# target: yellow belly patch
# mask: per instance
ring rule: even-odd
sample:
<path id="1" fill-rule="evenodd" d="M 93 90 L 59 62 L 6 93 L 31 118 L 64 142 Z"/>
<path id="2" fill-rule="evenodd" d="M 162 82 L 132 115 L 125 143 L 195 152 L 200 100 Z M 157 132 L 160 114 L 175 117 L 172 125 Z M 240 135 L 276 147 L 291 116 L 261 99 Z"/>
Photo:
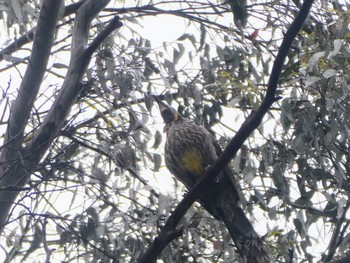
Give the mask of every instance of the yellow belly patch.
<path id="1" fill-rule="evenodd" d="M 201 154 L 196 150 L 192 149 L 193 150 L 189 150 L 183 153 L 183 155 L 181 159 L 185 169 L 190 172 L 198 176 L 202 174 L 203 170 L 203 162 Z"/>

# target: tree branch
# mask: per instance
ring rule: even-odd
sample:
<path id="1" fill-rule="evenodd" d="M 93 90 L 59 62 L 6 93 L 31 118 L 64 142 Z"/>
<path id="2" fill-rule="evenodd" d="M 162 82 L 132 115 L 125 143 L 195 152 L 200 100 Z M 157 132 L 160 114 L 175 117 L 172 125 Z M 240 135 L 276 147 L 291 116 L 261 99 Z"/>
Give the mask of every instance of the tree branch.
<path id="1" fill-rule="evenodd" d="M 73 32 L 72 49 L 70 61 L 65 80 L 59 93 L 43 122 L 33 136 L 32 140 L 21 151 L 17 151 L 10 143 L 3 152 L 3 158 L 1 164 L 5 164 L 0 171 L 0 180 L 4 178 L 2 186 L 22 187 L 26 182 L 32 170 L 36 168 L 40 160 L 62 127 L 69 112 L 80 92 L 81 81 L 90 61 L 92 55 L 97 47 L 97 43 L 91 48 L 87 48 L 90 26 L 93 19 L 109 2 L 109 0 L 93 1 L 95 0 L 88 0 L 83 3 L 77 13 Z M 23 138 L 23 131 L 28 118 L 19 115 L 29 115 L 36 96 L 32 94 L 23 93 L 21 88 L 17 99 L 21 97 L 21 103 L 27 107 L 22 110 L 17 110 L 16 113 L 21 119 L 22 124 L 19 128 L 23 127 L 22 131 L 18 129 L 13 129 L 11 120 L 9 123 L 10 130 L 9 135 L 14 136 L 21 132 Z M 12 205 L 19 192 L 5 192 L 0 192 L 0 207 L 2 212 L 0 218 L 0 228 L 4 226 L 9 212 Z M 40 69 L 41 73 L 36 74 L 35 71 L 28 72 L 29 77 L 34 79 L 35 88 L 39 88 L 41 81 L 39 83 L 35 78 L 44 74 L 47 66 L 42 64 L 44 57 L 47 61 L 50 51 L 43 48 L 48 53 L 46 58 L 43 56 L 28 66 L 34 69 Z M 54 33 L 55 23 L 51 30 L 45 29 L 40 29 L 39 23 L 36 36 L 47 45 L 51 42 L 45 37 Z M 99 37 L 98 43 L 100 43 L 107 37 L 106 32 L 121 26 L 121 22 L 117 23 L 116 17 L 111 24 L 104 32 L 103 37 Z M 8 167 L 9 160 L 6 152 L 10 150 L 16 154 L 15 158 L 10 159 L 15 165 Z M 46 0 L 43 4 L 55 6 L 58 10 L 60 0 Z M 50 14 L 42 22 L 45 26 L 54 16 Z M 15 145 L 18 149 L 22 144 L 22 139 L 18 141 L 13 139 Z M 24 85 L 32 86 L 32 82 L 23 80 Z M 28 103 L 28 96 L 30 95 L 33 102 Z M 43 30 L 43 37 L 39 34 Z"/>
<path id="2" fill-rule="evenodd" d="M 35 133 L 32 141 L 26 148 L 25 154 L 31 156 L 30 159 L 34 161 L 45 152 L 48 146 L 56 136 L 59 131 L 63 126 L 66 118 L 72 106 L 75 102 L 81 90 L 81 81 L 90 61 L 92 54 L 97 47 L 96 45 L 94 50 L 87 49 L 89 32 L 91 23 L 94 17 L 108 4 L 109 0 L 99 1 L 98 2 L 90 0 L 84 3 L 79 10 L 78 10 L 73 33 L 72 48 L 72 53 L 65 80 L 60 91 L 46 117 L 39 130 Z M 123 24 L 113 22 L 114 25 L 121 26 Z"/>
<path id="3" fill-rule="evenodd" d="M 33 43 L 32 51 L 26 71 L 22 81 L 15 101 L 11 108 L 7 129 L 5 134 L 4 145 L 7 145 L 1 150 L 0 161 L 0 185 L 4 187 L 17 185 L 20 181 L 20 186 L 22 186 L 26 180 L 25 170 L 21 173 L 14 172 L 22 165 L 22 147 L 24 130 L 45 73 L 53 41 L 56 24 L 58 19 L 59 9 L 61 5 L 61 0 L 45 0 L 42 5 L 40 12 L 38 23 Z M 8 212 L 18 193 L 14 192 L 0 191 L 0 230 L 6 221 Z"/>
<path id="4" fill-rule="evenodd" d="M 337 249 L 341 243 L 344 237 L 345 232 L 340 230 L 341 229 L 346 218 L 346 215 L 349 209 L 350 205 L 350 201 L 349 200 L 344 208 L 344 210 L 342 216 L 335 222 L 335 226 L 328 247 L 328 254 L 325 253 L 322 257 L 322 262 L 329 262 L 333 259 Z M 347 229 L 347 228 L 348 227 L 344 228 Z"/>
<path id="5" fill-rule="evenodd" d="M 101 43 L 115 30 L 123 25 L 120 21 L 119 17 L 117 16 L 115 16 L 108 24 L 94 39 L 86 50 L 86 55 L 88 56 L 92 56 L 92 55 L 96 50 Z"/>
<path id="6" fill-rule="evenodd" d="M 140 263 L 145 263 L 156 262 L 157 258 L 165 247 L 177 236 L 172 233 L 178 233 L 177 226 L 181 219 L 200 194 L 206 191 L 206 189 L 210 187 L 210 179 L 215 177 L 223 169 L 227 166 L 230 161 L 236 154 L 244 142 L 261 123 L 264 116 L 275 101 L 279 99 L 275 97 L 277 86 L 284 62 L 293 41 L 300 30 L 306 19 L 313 3 L 313 0 L 305 0 L 301 8 L 299 13 L 287 31 L 276 58 L 270 77 L 266 94 L 264 100 L 256 111 L 253 111 L 242 125 L 236 134 L 231 140 L 226 148 L 215 164 L 210 167 L 200 179 L 196 186 L 192 189 L 187 194 L 178 205 L 168 219 L 164 227 L 159 234 L 138 261 Z"/>

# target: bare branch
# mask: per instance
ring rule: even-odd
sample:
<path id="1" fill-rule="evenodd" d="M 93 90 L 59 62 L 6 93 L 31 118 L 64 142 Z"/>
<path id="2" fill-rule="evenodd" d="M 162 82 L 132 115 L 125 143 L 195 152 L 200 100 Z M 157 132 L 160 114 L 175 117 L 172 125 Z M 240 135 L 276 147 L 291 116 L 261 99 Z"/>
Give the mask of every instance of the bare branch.
<path id="1" fill-rule="evenodd" d="M 33 52 L 29 66 L 17 99 L 16 104 L 10 118 L 6 141 L 7 147 L 3 149 L 1 161 L 2 167 L 0 180 L 3 186 L 19 187 L 19 189 L 24 186 L 32 170 L 35 169 L 40 160 L 64 124 L 64 122 L 72 106 L 80 92 L 81 81 L 92 56 L 92 51 L 97 48 L 96 43 L 93 48 L 87 51 L 89 32 L 91 23 L 94 18 L 109 2 L 109 0 L 98 1 L 90 0 L 85 2 L 78 10 L 73 33 L 72 53 L 66 77 L 60 91 L 46 117 L 39 129 L 35 132 L 32 140 L 22 150 L 22 143 L 23 131 L 30 113 L 43 76 L 46 69 L 47 62 L 50 52 L 53 35 L 57 20 L 60 0 L 50 1 L 44 1 L 42 12 L 46 19 L 39 19 L 36 36 L 34 41 Z M 0 193 L 0 207 L 2 211 L 0 219 L 0 227 L 4 226 L 9 212 L 12 205 L 19 192 L 10 192 L 4 191 Z M 107 32 L 111 32 L 110 27 L 114 28 L 122 26 L 118 19 L 114 19 L 112 25 L 108 28 Z M 39 49 L 42 53 L 36 53 L 35 49 Z M 53 10 L 57 11 L 55 16 L 52 14 Z M 36 44 L 37 37 L 41 45 Z M 99 44 L 103 39 L 101 36 L 98 42 Z M 46 6 L 53 8 L 48 10 Z M 107 37 L 106 33 L 102 36 Z M 54 19 L 54 23 L 50 22 Z"/>
<path id="2" fill-rule="evenodd" d="M 2 187 L 11 186 L 16 186 L 19 182 L 21 187 L 26 181 L 26 173 L 22 168 L 22 172 L 15 172 L 18 168 L 22 166 L 22 146 L 24 129 L 26 125 L 40 86 L 45 73 L 53 41 L 55 29 L 61 4 L 61 0 L 45 0 L 42 5 L 33 44 L 31 56 L 16 99 L 12 106 L 4 142 L 5 147 L 2 149 L 0 159 L 0 183 Z M 2 227 L 7 219 L 7 215 L 12 204 L 18 193 L 2 191 L 0 194 L 0 209 L 2 212 L 0 218 L 0 227 Z"/>
<path id="3" fill-rule="evenodd" d="M 73 37 L 72 44 L 72 55 L 77 56 L 82 55 L 82 54 L 87 46 L 88 39 L 90 26 L 92 21 L 95 17 L 109 2 L 109 0 L 102 0 L 100 1 L 88 1 L 83 4 L 79 9 L 77 13 L 75 24 Z M 72 63 L 72 58 L 71 61 Z"/>
<path id="4" fill-rule="evenodd" d="M 26 155 L 31 155 L 30 159 L 35 162 L 46 150 L 48 146 L 56 136 L 59 130 L 63 125 L 66 118 L 72 106 L 80 92 L 80 84 L 87 67 L 91 59 L 92 53 L 87 54 L 86 50 L 89 34 L 90 25 L 94 17 L 108 4 L 109 0 L 95 2 L 90 0 L 84 3 L 78 11 L 75 23 L 75 27 L 73 33 L 72 53 L 66 77 L 61 89 L 50 110 L 40 128 L 35 134 L 31 143 L 27 146 L 25 151 Z"/>
<path id="5" fill-rule="evenodd" d="M 92 55 L 96 50 L 101 43 L 115 30 L 123 25 L 120 21 L 119 17 L 117 16 L 115 16 L 108 24 L 94 39 L 89 46 L 86 51 L 86 55 L 88 56 L 92 56 Z"/>

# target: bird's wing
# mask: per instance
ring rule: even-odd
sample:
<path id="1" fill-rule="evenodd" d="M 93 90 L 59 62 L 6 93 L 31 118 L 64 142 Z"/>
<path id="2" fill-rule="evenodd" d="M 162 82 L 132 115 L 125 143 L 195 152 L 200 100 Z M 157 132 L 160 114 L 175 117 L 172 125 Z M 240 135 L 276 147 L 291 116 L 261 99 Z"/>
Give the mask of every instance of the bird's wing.
<path id="1" fill-rule="evenodd" d="M 227 177 L 233 185 L 234 189 L 233 191 L 236 192 L 237 196 L 236 194 L 237 202 L 242 199 L 239 197 L 242 195 L 239 185 L 236 180 L 235 177 L 234 173 L 230 165 L 227 165 L 223 171 L 224 177 Z M 216 137 L 212 136 L 212 142 L 215 148 L 217 156 L 219 157 L 222 153 L 223 152 L 218 142 L 215 138 Z M 223 181 L 226 183 L 229 183 L 224 179 Z"/>
<path id="2" fill-rule="evenodd" d="M 268 251 L 263 243 L 262 239 L 258 236 L 249 220 L 240 206 L 240 195 L 242 195 L 240 188 L 235 179 L 233 171 L 229 165 L 225 167 L 219 179 L 217 187 L 221 189 L 220 196 L 216 201 L 216 204 L 210 203 L 209 207 L 217 216 L 223 220 L 241 255 L 248 260 L 245 262 L 264 263 L 268 263 L 272 262 L 271 258 Z M 213 141 L 218 157 L 222 154 L 222 150 L 219 144 L 213 136 Z"/>

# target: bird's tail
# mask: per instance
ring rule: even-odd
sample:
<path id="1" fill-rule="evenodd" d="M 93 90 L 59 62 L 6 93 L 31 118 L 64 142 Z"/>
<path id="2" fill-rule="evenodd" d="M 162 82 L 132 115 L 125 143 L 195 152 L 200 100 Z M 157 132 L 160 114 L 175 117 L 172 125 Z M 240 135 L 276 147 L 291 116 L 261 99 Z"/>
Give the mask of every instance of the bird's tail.
<path id="1" fill-rule="evenodd" d="M 268 263 L 273 262 L 273 260 L 265 246 L 263 241 L 256 232 L 251 223 L 240 206 L 240 198 L 237 190 L 238 186 L 235 180 L 231 180 L 232 178 L 230 173 L 231 171 L 226 168 L 218 179 L 211 184 L 211 188 L 206 191 L 205 195 L 201 196 L 201 199 L 204 206 L 214 217 L 224 222 L 237 248 L 238 252 L 243 259 L 245 263 Z"/>
<path id="2" fill-rule="evenodd" d="M 262 240 L 256 232 L 253 227 L 251 223 L 246 216 L 242 208 L 236 205 L 234 207 L 230 206 L 228 208 L 225 203 L 219 210 L 218 212 L 221 218 L 224 222 L 237 248 L 238 252 L 246 263 L 268 263 L 273 262 L 272 257 L 271 257 Z"/>

